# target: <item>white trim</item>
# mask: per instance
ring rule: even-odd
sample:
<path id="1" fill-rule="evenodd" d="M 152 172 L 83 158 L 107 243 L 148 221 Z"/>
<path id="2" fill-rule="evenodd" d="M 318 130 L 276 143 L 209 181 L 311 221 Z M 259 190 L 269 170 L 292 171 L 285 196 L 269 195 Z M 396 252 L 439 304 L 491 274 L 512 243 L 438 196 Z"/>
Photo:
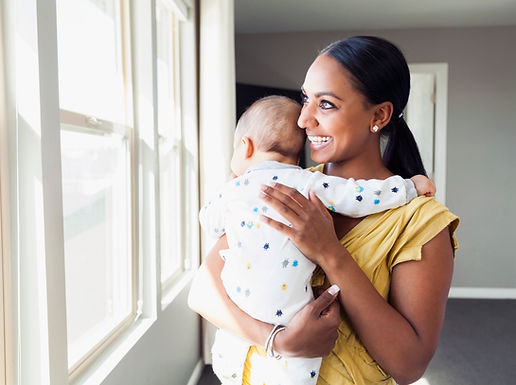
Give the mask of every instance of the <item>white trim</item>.
<path id="1" fill-rule="evenodd" d="M 132 327 L 125 330 L 116 341 L 108 345 L 102 350 L 97 358 L 90 365 L 86 367 L 76 376 L 70 380 L 70 384 L 76 385 L 97 384 L 101 384 L 117 366 L 152 326 L 156 319 L 154 318 L 146 318 L 136 322 Z"/>
<path id="2" fill-rule="evenodd" d="M 197 385 L 197 384 L 200 379 L 201 378 L 204 367 L 204 363 L 202 359 L 200 359 L 197 363 L 191 375 L 189 380 L 186 385 Z"/>
<path id="3" fill-rule="evenodd" d="M 1 102 L 4 109 L 0 114 L 0 140 L 5 147 L 0 148 L 3 164 L 3 178 L 1 186 L 2 192 L 2 198 L 6 204 L 2 210 L 3 219 L 9 220 L 4 225 L 3 253 L 4 263 L 4 292 L 7 311 L 4 316 L 5 328 L 10 332 L 5 335 L 6 351 L 6 384 L 19 384 L 20 370 L 20 348 L 19 305 L 19 286 L 18 282 L 19 272 L 18 255 L 19 249 L 17 241 L 18 237 L 18 214 L 17 142 L 16 76 L 15 42 L 16 30 L 16 5 L 11 1 L 1 1 L 2 17 L 0 23 L 2 30 L 2 50 L 3 82 L 1 92 L 4 98 Z"/>
<path id="4" fill-rule="evenodd" d="M 437 189 L 435 197 L 439 201 L 444 204 L 446 200 L 446 157 L 447 135 L 447 102 L 448 80 L 448 63 L 416 63 L 408 65 L 411 73 L 434 73 L 436 78 L 435 99 L 435 126 L 434 149 L 434 174 L 433 178 Z"/>
<path id="5" fill-rule="evenodd" d="M 449 294 L 449 298 L 476 299 L 516 299 L 516 288 L 491 288 L 469 287 L 451 287 Z"/>

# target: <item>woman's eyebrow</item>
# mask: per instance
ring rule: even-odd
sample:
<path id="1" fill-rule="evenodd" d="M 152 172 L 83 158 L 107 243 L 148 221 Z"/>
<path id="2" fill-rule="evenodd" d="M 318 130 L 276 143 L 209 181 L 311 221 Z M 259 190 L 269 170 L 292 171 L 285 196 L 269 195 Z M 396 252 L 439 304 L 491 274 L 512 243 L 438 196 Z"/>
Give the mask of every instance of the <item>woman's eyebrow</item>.
<path id="1" fill-rule="evenodd" d="M 316 93 L 315 92 L 315 96 L 318 98 L 324 96 L 330 96 L 337 99 L 341 101 L 343 101 L 343 99 L 333 93 L 329 91 L 324 91 Z M 304 87 L 301 87 L 301 91 L 302 93 L 306 93 Z"/>
<path id="2" fill-rule="evenodd" d="M 330 96 L 339 100 L 342 101 L 342 99 L 333 93 L 328 91 L 325 91 L 317 93 L 314 95 L 319 98 L 319 97 L 326 96 Z"/>

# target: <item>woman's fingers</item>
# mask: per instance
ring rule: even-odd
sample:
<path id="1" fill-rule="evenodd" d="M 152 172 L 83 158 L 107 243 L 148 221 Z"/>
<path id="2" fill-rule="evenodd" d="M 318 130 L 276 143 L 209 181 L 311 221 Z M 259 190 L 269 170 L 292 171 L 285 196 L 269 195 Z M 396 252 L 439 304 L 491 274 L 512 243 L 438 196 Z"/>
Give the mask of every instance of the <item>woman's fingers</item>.
<path id="1" fill-rule="evenodd" d="M 328 209 L 319 198 L 316 194 L 315 192 L 311 191 L 309 193 L 309 198 L 311 202 L 315 204 L 316 207 L 324 214 L 330 218 L 332 217 L 328 211 Z"/>
<path id="2" fill-rule="evenodd" d="M 300 357 L 319 357 L 328 355 L 333 348 L 338 335 L 337 331 L 340 321 L 340 312 L 339 303 L 336 299 L 338 292 L 338 287 L 332 286 L 314 301 L 310 303 L 303 308 L 294 316 L 286 330 L 278 335 L 277 340 L 278 346 L 277 350 L 288 355 Z"/>
<path id="3" fill-rule="evenodd" d="M 275 220 L 263 215 L 260 215 L 259 220 L 276 230 L 286 235 L 287 235 L 291 240 L 294 234 L 294 230 L 289 226 L 285 225 L 285 224 Z"/>
<path id="4" fill-rule="evenodd" d="M 266 200 L 273 208 L 284 216 L 287 220 L 291 220 L 286 216 L 291 215 L 301 216 L 303 209 L 306 206 L 308 201 L 300 192 L 293 188 L 278 183 L 274 183 L 270 185 L 262 185 L 262 199 Z"/>

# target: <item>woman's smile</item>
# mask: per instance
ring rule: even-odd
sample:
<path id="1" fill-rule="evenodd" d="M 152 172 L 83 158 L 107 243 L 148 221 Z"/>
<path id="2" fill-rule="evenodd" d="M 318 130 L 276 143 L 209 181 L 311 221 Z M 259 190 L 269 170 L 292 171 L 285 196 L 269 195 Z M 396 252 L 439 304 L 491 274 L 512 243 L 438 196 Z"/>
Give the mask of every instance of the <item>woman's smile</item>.
<path id="1" fill-rule="evenodd" d="M 312 150 L 316 150 L 321 149 L 325 147 L 330 144 L 333 140 L 333 137 L 329 136 L 323 136 L 307 135 L 310 142 L 310 146 Z"/>

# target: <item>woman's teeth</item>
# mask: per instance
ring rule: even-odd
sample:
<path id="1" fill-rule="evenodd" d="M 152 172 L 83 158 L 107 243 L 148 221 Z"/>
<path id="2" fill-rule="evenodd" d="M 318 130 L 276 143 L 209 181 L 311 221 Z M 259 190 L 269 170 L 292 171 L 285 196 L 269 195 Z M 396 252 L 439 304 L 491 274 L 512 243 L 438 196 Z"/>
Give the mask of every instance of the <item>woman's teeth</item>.
<path id="1" fill-rule="evenodd" d="M 309 141 L 314 144 L 319 145 L 328 142 L 331 138 L 332 137 L 324 136 L 308 136 Z"/>

